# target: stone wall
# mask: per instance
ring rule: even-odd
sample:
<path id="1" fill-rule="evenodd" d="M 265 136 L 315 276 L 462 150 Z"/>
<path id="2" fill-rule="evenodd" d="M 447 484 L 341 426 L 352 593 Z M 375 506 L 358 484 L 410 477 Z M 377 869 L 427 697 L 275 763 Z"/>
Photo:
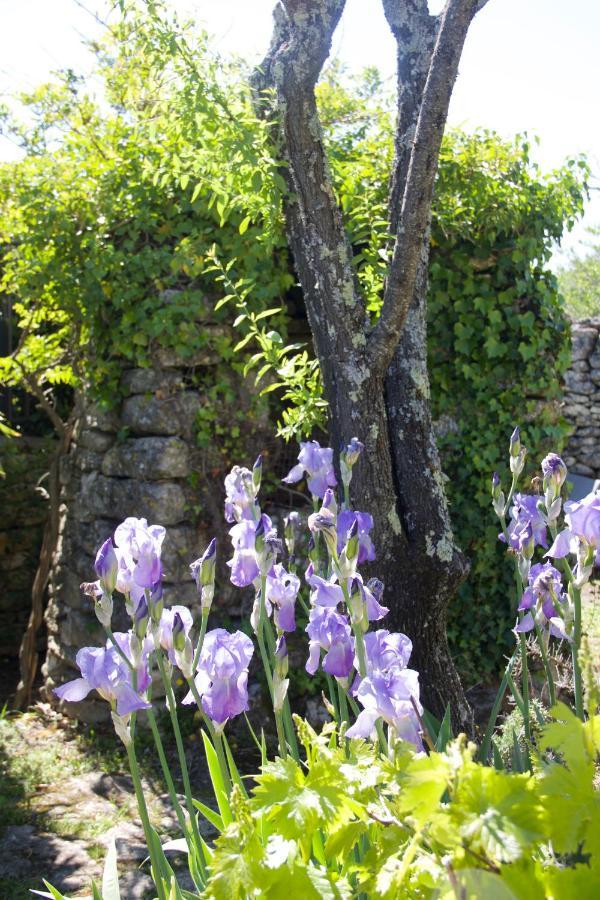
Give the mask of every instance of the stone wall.
<path id="1" fill-rule="evenodd" d="M 196 413 L 211 400 L 203 398 L 202 384 L 211 382 L 207 367 L 220 361 L 203 355 L 183 361 L 163 353 L 155 368 L 124 370 L 121 385 L 125 398 L 120 408 L 106 413 L 89 404 L 75 428 L 73 445 L 61 468 L 60 536 L 51 574 L 47 612 L 48 650 L 43 672 L 47 697 L 52 687 L 76 676 L 75 655 L 81 646 L 103 643 L 104 637 L 94 615 L 91 600 L 80 591 L 80 582 L 95 580 L 93 564 L 97 548 L 126 516 L 143 517 L 168 529 L 163 548 L 165 604 L 182 603 L 193 608 L 198 598 L 188 564 L 198 557 L 215 533 L 222 548 L 218 600 L 231 617 L 239 613 L 240 592 L 232 593 L 224 566 L 228 527 L 223 519 L 223 453 L 216 445 L 198 449 L 194 438 Z M 241 377 L 219 367 L 219 376 L 234 380 L 237 412 L 248 410 L 248 432 L 236 441 L 235 461 L 251 465 L 256 455 L 272 440 L 272 429 L 265 415 L 257 418 L 255 397 Z M 106 704 L 69 704 L 69 713 L 91 720 L 104 714 Z M 113 631 L 128 628 L 122 603 L 116 603 Z M 226 423 L 228 411 L 223 408 L 221 414 Z"/>
<path id="2" fill-rule="evenodd" d="M 44 480 L 54 448 L 53 438 L 21 437 L 0 442 L 0 449 L 5 476 L 0 478 L 0 509 L 2 513 L 0 520 L 0 657 L 13 661 L 18 655 L 22 635 L 28 619 L 31 606 L 31 588 L 37 567 L 47 510 Z M 10 668 L 16 672 L 16 667 L 12 661 Z M 11 680 L 10 691 L 14 687 Z"/>
<path id="3" fill-rule="evenodd" d="M 565 375 L 565 391 L 563 405 L 563 414 L 574 428 L 565 452 L 565 461 L 570 470 L 574 473 L 600 479 L 600 317 L 572 322 L 572 362 L 570 368 Z"/>

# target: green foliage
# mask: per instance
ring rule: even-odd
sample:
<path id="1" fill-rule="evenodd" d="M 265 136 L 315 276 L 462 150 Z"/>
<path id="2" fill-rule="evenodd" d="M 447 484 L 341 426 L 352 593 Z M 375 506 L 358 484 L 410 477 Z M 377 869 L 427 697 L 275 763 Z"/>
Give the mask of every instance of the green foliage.
<path id="1" fill-rule="evenodd" d="M 392 761 L 379 756 L 374 745 L 353 741 L 347 746 L 328 725 L 319 736 L 305 723 L 298 723 L 307 758 L 304 766 L 289 758 L 264 765 L 249 802 L 233 791 L 234 820 L 216 841 L 207 891 L 208 897 L 285 896 L 405 898 L 524 898 L 592 896 L 600 887 L 600 796 L 594 775 L 600 749 L 600 715 L 581 723 L 567 707 L 559 705 L 541 735 L 540 746 L 545 753 L 536 760 L 533 773 L 515 774 L 490 768 L 474 761 L 475 747 L 462 738 L 450 743 L 444 752 L 418 754 L 401 742 Z"/>
<path id="2" fill-rule="evenodd" d="M 490 132 L 447 132 L 442 147 L 432 215 L 428 305 L 428 338 L 432 409 L 445 473 L 454 529 L 471 562 L 471 573 L 450 613 L 449 634 L 458 665 L 469 681 L 477 681 L 496 670 L 512 623 L 509 602 L 510 576 L 501 565 L 496 525 L 489 501 L 489 478 L 496 469 L 502 477 L 506 469 L 505 441 L 516 424 L 520 424 L 533 460 L 561 447 L 566 431 L 559 414 L 560 377 L 570 360 L 568 324 L 558 291 L 557 279 L 547 267 L 553 246 L 581 213 L 588 169 L 581 159 L 568 160 L 562 168 L 544 175 L 531 160 L 527 136 L 518 136 L 511 143 Z M 378 313 L 389 245 L 386 216 L 389 171 L 392 152 L 392 120 L 386 98 L 372 74 L 367 73 L 362 85 L 350 87 L 335 68 L 318 92 L 335 184 L 355 253 L 356 272 L 373 318 Z"/>
<path id="3" fill-rule="evenodd" d="M 107 404 L 119 400 L 119 377 L 124 365 L 149 366 L 160 348 L 176 351 L 184 360 L 202 347 L 223 358 L 226 368 L 236 364 L 227 312 L 215 310 L 215 289 L 210 252 L 215 245 L 220 258 L 235 259 L 240 278 L 253 280 L 253 311 L 280 306 L 282 295 L 292 282 L 285 257 L 273 252 L 278 233 L 269 220 L 279 215 L 277 178 L 273 178 L 266 129 L 253 115 L 240 66 L 224 63 L 209 51 L 206 39 L 151 9 L 139 13 L 134 4 L 97 49 L 97 72 L 109 105 L 97 105 L 88 87 L 68 72 L 22 100 L 34 125 L 25 132 L 13 123 L 13 132 L 22 139 L 27 154 L 23 160 L 0 167 L 0 244 L 2 255 L 1 291 L 13 298 L 13 312 L 22 337 L 16 355 L 0 360 L 1 374 L 8 384 L 82 385 Z M 284 321 L 278 325 L 285 341 Z"/>
<path id="4" fill-rule="evenodd" d="M 587 253 L 581 257 L 571 252 L 568 263 L 560 268 L 557 275 L 560 290 L 564 298 L 567 311 L 572 317 L 577 318 L 591 317 L 600 315 L 600 244 L 596 241 L 590 245 Z M 592 228 L 591 233 L 596 237 L 600 234 L 600 230 Z"/>
<path id="5" fill-rule="evenodd" d="M 510 622 L 508 575 L 499 564 L 501 549 L 495 539 L 497 528 L 489 502 L 489 479 L 494 470 L 504 477 L 506 469 L 505 439 L 519 423 L 533 461 L 561 445 L 567 431 L 559 417 L 560 377 L 570 360 L 568 323 L 561 305 L 555 277 L 547 267 L 553 243 L 581 210 L 585 165 L 571 160 L 561 169 L 544 177 L 530 159 L 527 139 L 519 136 L 510 144 L 485 131 L 475 135 L 449 134 L 442 149 L 432 230 L 428 323 L 433 416 L 439 422 L 438 441 L 444 464 L 453 520 L 459 541 L 471 560 L 471 573 L 450 613 L 450 638 L 461 669 L 477 680 L 497 665 Z"/>
<path id="6" fill-rule="evenodd" d="M 85 85 L 69 72 L 24 100 L 34 129 L 12 129 L 26 144 L 25 160 L 0 167 L 1 291 L 11 296 L 22 339 L 14 358 L 0 360 L 0 374 L 8 383 L 41 387 L 81 384 L 106 403 L 118 401 L 122 365 L 150 366 L 159 348 L 177 351 L 184 360 L 203 346 L 222 359 L 197 422 L 200 446 L 219 445 L 226 456 L 243 421 L 224 422 L 221 413 L 231 392 L 230 369 L 253 374 L 263 396 L 253 405 L 274 401 L 283 437 L 302 436 L 325 424 L 326 410 L 318 368 L 310 348 L 287 342 L 286 294 L 294 284 L 284 238 L 279 196 L 284 188 L 270 138 L 270 126 L 253 115 L 244 67 L 217 59 L 206 38 L 168 16 L 160 4 L 126 4 L 123 19 L 97 49 L 98 71 L 108 102 L 100 108 Z M 495 468 L 503 475 L 505 437 L 519 421 L 533 458 L 559 446 L 565 432 L 558 413 L 560 375 L 568 361 L 568 327 L 548 263 L 552 244 L 580 213 L 587 169 L 577 160 L 546 176 L 530 161 L 526 137 L 507 142 L 488 132 L 465 135 L 454 131 L 444 139 L 432 219 L 429 306 L 429 358 L 433 409 L 456 533 L 471 562 L 471 574 L 450 614 L 450 636 L 460 667 L 471 681 L 495 672 L 509 631 L 509 594 L 488 499 L 488 479 Z M 378 315 L 388 252 L 387 195 L 393 148 L 393 115 L 378 74 L 370 69 L 349 85 L 339 68 L 332 67 L 317 90 L 335 188 L 352 244 L 357 277 L 373 320 Z"/>

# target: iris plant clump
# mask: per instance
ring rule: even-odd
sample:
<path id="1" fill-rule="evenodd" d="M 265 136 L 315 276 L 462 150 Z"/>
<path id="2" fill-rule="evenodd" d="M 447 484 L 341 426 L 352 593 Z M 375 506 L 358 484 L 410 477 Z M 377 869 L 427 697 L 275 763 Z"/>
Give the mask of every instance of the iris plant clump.
<path id="1" fill-rule="evenodd" d="M 341 452 L 342 496 L 338 497 L 332 450 L 311 441 L 302 444 L 297 464 L 283 481 L 290 484 L 306 479 L 315 511 L 308 517 L 309 551 L 303 574 L 295 551 L 303 522 L 295 510 L 285 518 L 283 539 L 258 502 L 263 470 L 260 456 L 251 470 L 236 465 L 225 479 L 225 517 L 229 524 L 233 553 L 228 563 L 232 585 L 255 592 L 250 620 L 273 708 L 281 759 L 301 759 L 288 698 L 289 666 L 286 636 L 296 631 L 296 605 L 300 603 L 308 617 L 306 671 L 313 676 L 321 667 L 329 684 L 326 702 L 346 739 L 372 739 L 385 754 L 393 753 L 398 742 L 409 741 L 417 749 L 424 747 L 418 673 L 408 667 L 412 645 L 408 637 L 370 626 L 381 622 L 389 610 L 381 603 L 384 586 L 378 579 L 364 580 L 358 566 L 375 558 L 370 514 L 350 508 L 352 469 L 364 447 L 356 438 Z M 255 647 L 254 641 L 241 631 L 207 630 L 215 589 L 216 540 L 190 567 L 198 588 L 199 600 L 196 611 L 177 605 L 165 609 L 163 600 L 161 551 L 166 529 L 131 516 L 99 548 L 95 563 L 96 581 L 81 587 L 94 601 L 96 615 L 106 632 L 106 647 L 80 649 L 76 661 L 82 675 L 54 691 L 62 701 L 80 701 L 94 688 L 110 705 L 114 727 L 127 749 L 158 889 L 165 862 L 150 824 L 141 787 L 135 751 L 136 713 L 146 711 L 164 773 L 186 842 L 192 875 L 199 890 L 207 881 L 209 856 L 199 834 L 180 731 L 173 679 L 176 670 L 189 689 L 179 702 L 199 708 L 208 763 L 216 766 L 217 779 L 227 793 L 232 787 L 232 757 L 225 734 L 226 722 L 249 710 L 248 674 Z M 156 683 L 161 681 L 178 746 L 186 798 L 185 811 L 178 801 L 154 716 L 152 693 Z M 132 624 L 128 632 L 112 633 L 111 623 L 116 591 L 121 594 Z"/>
<path id="2" fill-rule="evenodd" d="M 242 632 L 207 627 L 215 592 L 216 540 L 190 568 L 199 592 L 195 610 L 178 605 L 164 607 L 161 551 L 166 529 L 134 517 L 127 518 L 99 548 L 95 563 L 96 581 L 81 587 L 93 599 L 96 614 L 106 633 L 106 646 L 82 648 L 76 657 L 81 676 L 55 690 L 64 701 L 80 701 L 93 689 L 109 703 L 116 732 L 126 747 L 159 900 L 197 896 L 180 890 L 148 815 L 135 752 L 136 715 L 146 714 L 183 837 L 169 846 L 187 851 L 190 873 L 199 894 L 219 897 L 213 851 L 199 834 L 198 812 L 221 832 L 238 816 L 242 833 L 249 820 L 242 804 L 250 801 L 227 740 L 226 723 L 249 710 L 248 677 L 256 647 L 263 668 L 277 732 L 278 758 L 268 764 L 265 744 L 246 722 L 263 758 L 261 779 L 285 777 L 313 818 L 327 781 L 305 792 L 298 786 L 319 769 L 313 746 L 337 748 L 345 760 L 360 759 L 366 746 L 382 772 L 403 760 L 443 751 L 451 736 L 449 710 L 441 724 L 422 708 L 419 697 L 419 674 L 408 666 L 413 646 L 408 636 L 385 629 L 384 585 L 377 578 L 364 579 L 359 566 L 375 559 L 371 515 L 351 508 L 352 470 L 364 446 L 355 438 L 340 454 L 341 495 L 333 465 L 333 452 L 312 440 L 302 444 L 297 464 L 284 480 L 288 484 L 306 480 L 314 511 L 308 516 L 308 559 L 301 561 L 298 550 L 303 517 L 295 510 L 285 517 L 283 538 L 260 504 L 262 458 L 251 469 L 235 466 L 225 480 L 225 518 L 231 525 L 232 555 L 228 562 L 231 584 L 253 592 L 254 602 L 250 619 L 253 638 Z M 497 474 L 492 478 L 492 500 L 515 571 L 515 651 L 507 666 L 478 756 L 481 764 L 499 760 L 492 735 L 508 687 L 525 721 L 528 750 L 532 749 L 526 634 L 534 633 L 545 664 L 549 706 L 556 704 L 556 690 L 548 657 L 550 640 L 566 642 L 573 652 L 576 715 L 584 720 L 581 662 L 581 588 L 600 559 L 600 498 L 593 493 L 578 503 L 564 502 L 565 527 L 559 528 L 567 470 L 560 458 L 552 453 L 542 462 L 543 495 L 517 492 L 526 457 L 517 428 L 509 441 L 511 484 L 506 497 Z M 288 695 L 291 673 L 286 642 L 297 629 L 298 605 L 307 620 L 307 673 L 312 676 L 322 669 L 328 686 L 322 700 L 334 720 L 327 737 L 317 737 L 301 720 L 292 718 Z M 198 707 L 204 747 L 219 813 L 193 799 L 178 718 L 178 703 Z M 176 741 L 186 802 L 179 802 L 154 715 L 153 690 L 161 683 Z M 307 839 L 302 825 L 303 867 L 327 863 L 322 838 Z M 121 594 L 132 625 L 124 634 L 110 630 L 116 591 Z M 369 842 L 356 822 L 355 860 L 368 859 Z M 276 817 L 287 801 L 283 793 L 268 806 Z M 266 844 L 277 858 L 293 851 L 270 841 Z M 522 684 L 518 688 L 511 670 L 520 655 Z M 183 696 L 176 700 L 173 675 L 187 686 Z M 360 807 L 346 798 L 350 811 L 344 820 L 349 822 Z M 384 804 L 371 815 L 385 824 Z M 545 555 L 538 561 L 533 560 L 538 547 Z"/>
<path id="3" fill-rule="evenodd" d="M 507 665 L 483 744 L 484 754 L 488 751 L 492 738 L 492 732 L 504 693 L 508 687 L 524 720 L 526 740 L 531 741 L 530 714 L 530 690 L 526 638 L 527 633 L 534 633 L 544 665 L 548 704 L 553 707 L 557 699 L 553 670 L 549 658 L 550 639 L 562 640 L 569 646 L 573 662 L 575 710 L 580 720 L 585 717 L 580 653 L 582 640 L 581 589 L 590 579 L 594 566 L 600 564 L 600 495 L 592 492 L 580 501 L 564 501 L 563 494 L 568 474 L 564 461 L 555 453 L 548 454 L 541 462 L 542 494 L 521 493 L 517 490 L 528 452 L 522 443 L 518 426 L 510 437 L 509 448 L 511 483 L 506 497 L 496 472 L 492 479 L 492 503 L 501 525 L 499 539 L 506 544 L 514 565 L 517 619 L 514 630 L 519 642 Z M 520 656 L 522 680 L 521 689 L 514 682 L 511 671 Z M 535 552 L 541 552 L 541 560 L 534 562 Z M 566 527 L 560 527 L 561 512 Z"/>

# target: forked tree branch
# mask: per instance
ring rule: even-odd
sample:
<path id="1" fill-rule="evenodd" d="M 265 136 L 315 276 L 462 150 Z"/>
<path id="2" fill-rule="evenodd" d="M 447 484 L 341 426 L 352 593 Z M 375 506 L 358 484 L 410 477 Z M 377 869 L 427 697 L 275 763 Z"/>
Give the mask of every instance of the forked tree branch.
<path id="1" fill-rule="evenodd" d="M 335 195 L 321 132 L 314 90 L 323 66 L 330 53 L 332 37 L 345 6 L 345 0 L 282 0 L 274 10 L 275 26 L 270 48 L 263 62 L 252 78 L 253 89 L 265 96 L 265 90 L 276 89 L 282 149 L 288 167 L 282 170 L 290 191 L 290 201 L 285 205 L 289 232 L 297 270 L 303 287 L 319 358 L 334 353 L 343 358 L 354 345 L 351 339 L 359 333 L 364 338 L 366 327 L 365 307 L 358 290 L 352 266 L 352 252 Z"/>
<path id="2" fill-rule="evenodd" d="M 479 0 L 449 0 L 438 18 L 435 39 L 421 101 L 414 140 L 408 163 L 401 204 L 394 236 L 394 247 L 386 284 L 381 315 L 368 340 L 369 357 L 378 372 L 385 372 L 397 347 L 408 313 L 414 292 L 422 245 L 428 225 L 438 159 L 452 91 L 465 38 L 472 18 L 479 8 Z M 398 56 L 401 57 L 407 38 L 406 24 L 401 21 L 407 15 L 406 4 L 398 0 L 384 0 L 384 9 L 398 43 Z M 412 22 L 423 15 L 423 4 L 410 0 Z M 400 18 L 399 26 L 394 28 L 393 17 Z M 391 209 L 392 220 L 396 217 Z"/>

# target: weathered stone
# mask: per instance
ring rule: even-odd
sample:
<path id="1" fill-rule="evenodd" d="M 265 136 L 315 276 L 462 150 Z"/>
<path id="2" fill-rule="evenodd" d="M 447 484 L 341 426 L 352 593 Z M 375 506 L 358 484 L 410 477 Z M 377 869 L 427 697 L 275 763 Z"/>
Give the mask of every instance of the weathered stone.
<path id="1" fill-rule="evenodd" d="M 564 381 L 567 388 L 574 393 L 578 394 L 587 395 L 595 390 L 589 375 L 586 375 L 569 370 L 564 374 Z"/>
<path id="2" fill-rule="evenodd" d="M 59 624 L 59 635 L 61 641 L 64 645 L 79 648 L 83 646 L 90 646 L 96 644 L 101 645 L 105 644 L 105 636 L 102 628 L 95 616 L 89 614 L 87 610 L 83 612 L 70 608 Z"/>
<path id="3" fill-rule="evenodd" d="M 84 472 L 99 471 L 101 467 L 103 458 L 102 453 L 95 452 L 91 450 L 80 448 L 73 456 L 73 463 L 76 468 Z"/>
<path id="4" fill-rule="evenodd" d="M 0 876 L 5 879 L 23 880 L 31 877 L 32 869 L 43 872 L 48 881 L 61 892 L 79 891 L 85 888 L 89 891 L 92 877 L 100 881 L 102 869 L 99 862 L 95 862 L 89 854 L 83 841 L 63 839 L 52 833 L 36 832 L 32 825 L 8 826 L 0 842 Z M 33 888 L 44 890 L 41 876 L 31 884 Z"/>
<path id="5" fill-rule="evenodd" d="M 54 570 L 52 574 L 52 588 L 55 595 L 59 594 L 68 598 L 68 605 L 70 609 L 77 610 L 85 609 L 89 614 L 93 608 L 92 600 L 84 594 L 80 587 L 82 582 L 86 580 L 90 581 L 95 580 L 95 575 L 92 567 L 85 573 L 83 577 L 66 566 L 62 565 Z"/>
<path id="6" fill-rule="evenodd" d="M 172 583 L 165 580 L 164 587 L 164 600 L 166 606 L 181 605 L 186 606 L 193 611 L 197 609 L 199 602 L 198 594 L 195 582 L 192 581 Z M 228 606 L 228 612 L 230 611 Z"/>
<path id="7" fill-rule="evenodd" d="M 594 470 L 588 466 L 578 462 L 573 466 L 572 470 L 574 473 L 591 477 L 595 477 Z"/>
<path id="8" fill-rule="evenodd" d="M 162 398 L 157 396 L 147 397 L 140 395 L 135 395 L 127 399 L 123 404 L 122 417 L 123 424 L 134 434 L 147 435 L 172 435 L 191 436 L 193 430 L 195 415 L 201 405 L 201 397 L 195 392 L 185 391 L 172 396 Z"/>
<path id="9" fill-rule="evenodd" d="M 158 392 L 168 394 L 182 388 L 183 382 L 181 373 L 176 371 L 163 371 L 153 368 L 145 368 L 143 369 L 134 369 L 126 371 L 121 378 L 121 386 L 128 394 L 142 394 Z"/>
<path id="10" fill-rule="evenodd" d="M 102 473 L 108 476 L 129 477 L 150 480 L 156 480 L 168 478 L 183 478 L 188 476 L 190 472 L 188 447 L 185 442 L 176 437 L 143 437 L 145 438 L 130 439 L 116 444 L 106 453 L 102 462 Z"/>
<path id="11" fill-rule="evenodd" d="M 588 357 L 588 363 L 592 369 L 600 369 L 600 346 L 597 346 L 596 350 Z"/>
<path id="12" fill-rule="evenodd" d="M 117 519 L 99 518 L 99 517 L 87 522 L 82 522 L 78 524 L 77 528 L 69 529 L 69 544 L 65 545 L 65 554 L 75 553 L 78 548 L 94 558 L 101 544 L 112 534 L 119 523 Z"/>
<path id="13" fill-rule="evenodd" d="M 580 374 L 584 374 L 590 372 L 590 368 L 587 360 L 580 360 L 575 362 L 572 362 L 569 368 L 572 371 Z"/>
<path id="14" fill-rule="evenodd" d="M 193 580 L 188 566 L 200 555 L 208 541 L 201 540 L 195 528 L 191 526 L 168 527 L 162 549 L 162 556 L 165 582 L 183 582 Z"/>
<path id="15" fill-rule="evenodd" d="M 82 476 L 79 503 L 76 513 L 82 521 L 90 521 L 96 516 L 123 519 L 129 516 L 143 517 L 154 523 L 166 525 L 176 524 L 185 520 L 185 494 L 177 483 L 140 481 L 132 479 L 113 479 L 94 472 Z"/>
<path id="16" fill-rule="evenodd" d="M 579 455 L 577 461 L 582 464 L 595 470 L 600 470 L 600 447 L 594 447 L 587 450 L 584 449 Z"/>
<path id="17" fill-rule="evenodd" d="M 116 409 L 106 410 L 101 408 L 95 404 L 88 404 L 83 415 L 82 419 L 84 426 L 106 432 L 111 432 L 116 433 L 120 427 L 119 417 Z"/>
<path id="18" fill-rule="evenodd" d="M 582 326 L 575 324 L 572 328 L 572 360 L 575 362 L 581 360 L 587 359 L 593 351 L 596 345 L 598 334 L 597 329 L 589 327 Z"/>
<path id="19" fill-rule="evenodd" d="M 99 453 L 104 453 L 111 447 L 115 439 L 114 435 L 99 430 L 86 428 L 81 430 L 77 438 L 77 446 L 81 448 Z"/>

